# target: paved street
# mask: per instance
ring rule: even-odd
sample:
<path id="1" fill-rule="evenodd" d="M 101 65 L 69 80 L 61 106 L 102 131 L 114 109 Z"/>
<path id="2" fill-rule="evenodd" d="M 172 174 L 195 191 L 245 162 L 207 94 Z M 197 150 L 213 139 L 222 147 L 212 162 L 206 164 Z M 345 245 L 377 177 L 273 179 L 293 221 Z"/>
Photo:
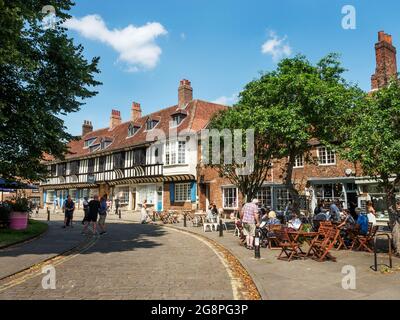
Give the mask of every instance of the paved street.
<path id="1" fill-rule="evenodd" d="M 193 237 L 176 231 L 154 226 L 113 222 L 109 226 L 109 233 L 98 238 L 94 245 L 87 250 L 56 266 L 57 290 L 43 290 L 41 284 L 43 275 L 37 272 L 37 276 L 3 291 L 1 286 L 5 283 L 0 281 L 0 299 L 233 299 L 233 292 L 231 283 L 228 273 L 218 257 L 209 246 Z M 6 252 L 1 252 L 0 263 L 10 263 L 18 268 L 24 264 L 16 265 L 16 260 L 31 262 L 35 261 L 27 258 L 37 254 L 39 258 L 47 258 L 46 249 L 31 255 L 23 254 L 23 246 Z M 56 232 L 60 240 L 64 238 L 74 238 L 79 226 L 66 231 L 61 229 L 58 225 L 52 225 L 48 235 L 52 239 Z M 33 244 L 26 244 L 26 250 L 32 249 Z M 38 241 L 45 241 L 44 237 Z"/>

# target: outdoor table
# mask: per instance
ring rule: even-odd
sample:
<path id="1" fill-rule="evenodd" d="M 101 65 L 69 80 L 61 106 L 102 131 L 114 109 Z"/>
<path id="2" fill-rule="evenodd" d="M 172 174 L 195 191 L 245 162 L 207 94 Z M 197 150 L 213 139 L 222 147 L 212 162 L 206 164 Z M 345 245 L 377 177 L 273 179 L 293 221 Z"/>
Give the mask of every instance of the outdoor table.
<path id="1" fill-rule="evenodd" d="M 311 246 L 311 244 L 315 238 L 317 238 L 320 234 L 317 232 L 298 231 L 292 230 L 288 230 L 288 233 L 292 240 L 298 243 L 300 237 L 304 239 L 307 244 Z M 306 252 L 305 252 L 299 247 L 301 251 L 301 252 L 306 258 L 307 254 Z"/>

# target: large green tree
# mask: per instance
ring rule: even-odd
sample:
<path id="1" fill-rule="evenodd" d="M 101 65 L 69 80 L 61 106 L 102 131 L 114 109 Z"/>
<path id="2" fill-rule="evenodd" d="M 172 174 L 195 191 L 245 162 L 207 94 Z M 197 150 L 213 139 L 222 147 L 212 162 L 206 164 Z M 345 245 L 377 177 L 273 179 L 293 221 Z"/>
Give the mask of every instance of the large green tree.
<path id="1" fill-rule="evenodd" d="M 16 0 L 0 0 L 0 176 L 10 178 L 41 179 L 47 174 L 45 168 L 41 163 L 44 153 L 61 159 L 66 151 L 66 143 L 74 137 L 67 133 L 63 120 L 59 117 L 79 110 L 84 100 L 97 94 L 90 88 L 101 84 L 93 78 L 99 72 L 98 65 L 99 58 L 94 58 L 89 63 L 83 55 L 83 46 L 74 44 L 62 25 L 69 17 L 68 12 L 74 4 L 69 0 L 34 0 L 30 1 Z M 55 28 L 43 28 L 42 20 L 45 16 L 42 9 L 47 5 L 51 5 L 55 8 L 58 21 Z"/>
<path id="2" fill-rule="evenodd" d="M 365 98 L 362 104 L 359 104 L 353 114 L 353 125 L 346 127 L 347 139 L 343 141 L 342 148 L 342 155 L 350 160 L 359 162 L 363 170 L 364 174 L 375 178 L 384 188 L 386 195 L 387 205 L 391 210 L 392 214 L 396 209 L 396 189 L 400 187 L 400 85 L 398 81 L 392 81 L 388 86 L 372 93 Z M 395 222 L 395 215 L 391 214 L 390 217 L 392 226 Z"/>
<path id="3" fill-rule="evenodd" d="M 242 129 L 241 123 L 257 131 L 256 142 L 256 148 L 267 148 L 269 156 L 275 157 L 284 163 L 282 177 L 292 196 L 294 212 L 298 212 L 300 203 L 299 193 L 293 182 L 293 170 L 296 158 L 305 155 L 306 161 L 316 161 L 308 156 L 312 148 L 310 141 L 316 138 L 322 143 L 334 147 L 344 136 L 343 126 L 347 125 L 351 111 L 363 96 L 362 90 L 346 82 L 343 76 L 344 71 L 336 54 L 329 54 L 314 65 L 303 56 L 298 56 L 280 61 L 276 70 L 262 74 L 260 78 L 256 79 L 245 86 L 237 106 L 218 117 L 218 129 L 222 128 L 221 124 L 226 124 L 228 129 L 234 129 L 236 124 Z M 261 175 L 262 169 L 259 174 L 247 179 L 253 180 L 257 177 L 257 186 L 261 186 L 266 175 Z M 232 122 L 220 120 L 223 118 L 231 118 L 234 113 L 238 120 Z M 223 174 L 226 165 L 221 164 L 221 170 Z M 258 161 L 266 161 L 261 156 Z M 232 179 L 228 173 L 227 177 Z"/>

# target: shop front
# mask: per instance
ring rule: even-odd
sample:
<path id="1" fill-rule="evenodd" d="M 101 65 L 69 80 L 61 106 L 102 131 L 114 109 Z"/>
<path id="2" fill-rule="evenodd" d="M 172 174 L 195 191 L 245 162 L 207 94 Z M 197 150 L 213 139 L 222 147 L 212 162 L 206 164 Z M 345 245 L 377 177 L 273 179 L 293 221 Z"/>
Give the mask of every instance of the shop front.
<path id="1" fill-rule="evenodd" d="M 308 181 L 309 187 L 307 191 L 311 200 L 310 208 L 313 213 L 319 202 L 323 200 L 325 204 L 325 209 L 329 209 L 330 205 L 335 202 L 339 202 L 343 209 L 349 209 L 352 205 L 357 207 L 358 199 L 358 190 L 355 181 L 355 177 L 344 177 L 340 178 L 327 178 L 323 179 L 319 178 L 310 178 Z"/>

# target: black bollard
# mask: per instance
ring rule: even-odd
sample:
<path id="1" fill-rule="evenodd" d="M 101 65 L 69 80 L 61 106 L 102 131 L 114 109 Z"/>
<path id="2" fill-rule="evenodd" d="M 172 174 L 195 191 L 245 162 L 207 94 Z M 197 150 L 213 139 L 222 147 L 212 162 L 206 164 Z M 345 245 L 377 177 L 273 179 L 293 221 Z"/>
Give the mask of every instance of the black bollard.
<path id="1" fill-rule="evenodd" d="M 260 248 L 260 236 L 259 229 L 256 229 L 256 235 L 254 241 L 255 255 L 255 259 L 261 259 Z"/>
<path id="2" fill-rule="evenodd" d="M 47 221 L 50 221 L 50 210 L 47 206 Z"/>
<path id="3" fill-rule="evenodd" d="M 219 224 L 219 237 L 223 237 L 223 225 L 222 220 L 220 217 Z"/>
<path id="4" fill-rule="evenodd" d="M 118 210 L 119 215 L 119 219 L 121 219 L 121 209 Z"/>
<path id="5" fill-rule="evenodd" d="M 184 214 L 184 226 L 186 229 L 187 225 L 187 214 Z"/>

